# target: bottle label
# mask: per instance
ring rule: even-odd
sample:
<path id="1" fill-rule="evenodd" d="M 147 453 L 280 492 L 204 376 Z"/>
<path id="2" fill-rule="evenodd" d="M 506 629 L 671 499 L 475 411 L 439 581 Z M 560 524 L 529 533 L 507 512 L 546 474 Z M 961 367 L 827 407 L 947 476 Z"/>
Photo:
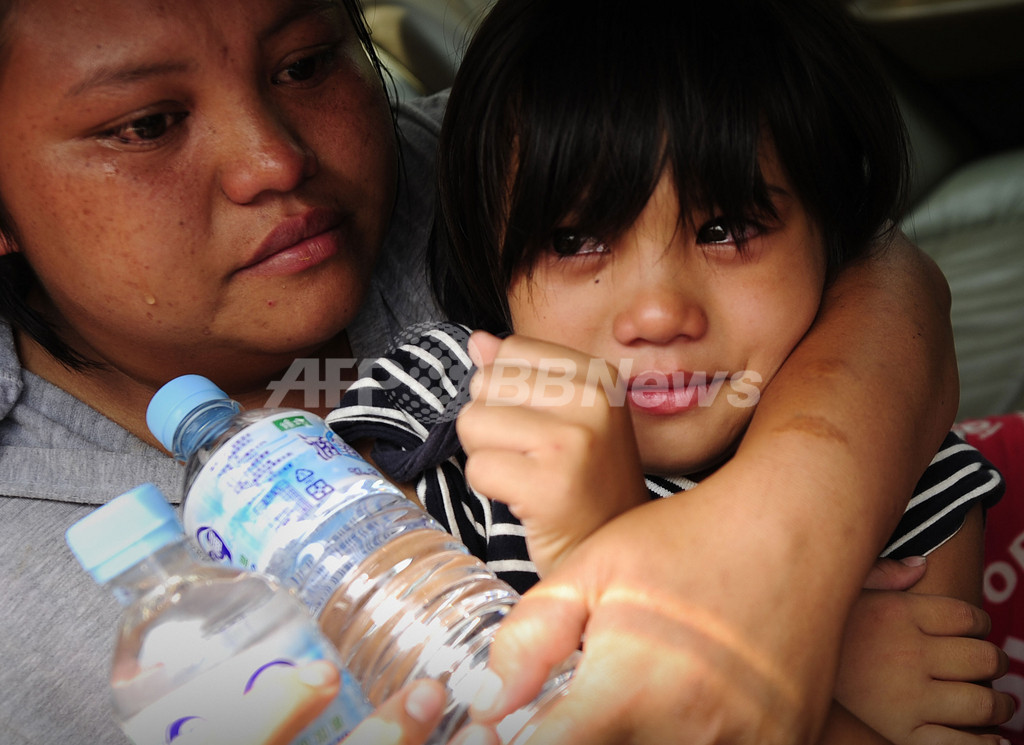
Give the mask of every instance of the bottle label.
<path id="1" fill-rule="evenodd" d="M 327 641 L 301 617 L 303 623 L 282 627 L 258 643 L 177 687 L 121 724 L 122 729 L 136 745 L 190 745 L 239 742 L 248 744 L 288 742 L 292 745 L 332 745 L 341 741 L 350 730 L 371 712 L 371 707 L 356 682 L 340 665 Z M 305 695 L 315 691 L 292 679 L 290 685 L 283 683 L 283 672 L 298 665 L 327 658 L 342 671 L 340 692 L 312 722 L 302 713 Z M 134 679 L 115 684 L 114 695 L 118 695 L 117 686 L 145 686 L 145 681 Z"/>
<path id="2" fill-rule="evenodd" d="M 326 545 L 325 527 L 341 521 L 350 528 L 392 504 L 411 505 L 400 492 L 316 416 L 296 410 L 284 410 L 249 425 L 212 452 L 190 487 L 183 508 L 183 523 L 205 554 L 216 561 L 272 574 L 288 587 L 303 588 L 303 599 L 316 615 L 339 579 L 337 573 L 324 579 L 324 586 L 308 587 L 310 577 L 323 570 L 321 563 Z M 346 530 L 344 548 L 354 565 L 379 545 L 373 530 L 361 531 Z M 339 549 L 336 539 L 330 548 Z"/>

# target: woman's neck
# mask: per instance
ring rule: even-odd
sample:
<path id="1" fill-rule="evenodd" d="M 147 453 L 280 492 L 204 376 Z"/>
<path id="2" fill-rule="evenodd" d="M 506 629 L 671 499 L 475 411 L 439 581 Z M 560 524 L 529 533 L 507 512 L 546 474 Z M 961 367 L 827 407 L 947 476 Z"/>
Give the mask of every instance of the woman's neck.
<path id="1" fill-rule="evenodd" d="M 85 369 L 73 369 L 59 362 L 30 337 L 16 330 L 15 335 L 18 354 L 23 367 L 65 391 L 110 419 L 143 441 L 162 450 L 146 424 L 146 411 L 150 400 L 164 380 L 152 382 L 143 380 L 112 365 L 103 364 Z M 334 366 L 330 361 L 351 357 L 347 335 L 343 332 L 314 353 L 305 353 L 301 360 L 304 377 L 294 381 L 294 367 L 280 370 L 226 387 L 226 392 L 246 409 L 261 408 L 270 405 L 303 409 L 324 416 L 337 405 L 328 385 L 322 383 L 324 369 L 330 372 Z M 340 372 L 342 382 L 354 380 L 356 370 L 343 368 Z M 322 375 L 317 381 L 308 376 L 318 367 Z M 311 397 L 310 392 L 315 390 L 317 396 Z"/>

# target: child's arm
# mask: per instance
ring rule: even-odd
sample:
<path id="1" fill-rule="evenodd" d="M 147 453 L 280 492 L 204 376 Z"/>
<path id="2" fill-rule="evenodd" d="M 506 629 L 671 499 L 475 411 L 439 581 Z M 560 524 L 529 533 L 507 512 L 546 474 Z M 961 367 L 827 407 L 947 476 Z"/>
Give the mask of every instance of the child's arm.
<path id="1" fill-rule="evenodd" d="M 634 508 L 596 531 L 524 599 L 503 624 L 491 652 L 491 667 L 505 680 L 505 690 L 476 713 L 490 720 L 533 697 L 550 665 L 575 648 L 585 630 L 584 659 L 571 690 L 537 737 L 567 728 L 595 745 L 631 737 L 639 743 L 679 740 L 768 744 L 812 741 L 824 720 L 837 664 L 843 627 L 866 573 L 903 512 L 908 495 L 948 431 L 957 403 L 956 371 L 948 317 L 949 289 L 933 262 L 904 241 L 844 270 L 826 294 L 818 320 L 763 395 L 752 423 L 735 457 L 682 500 L 659 500 Z M 663 680 L 629 694 L 608 680 Z"/>
<path id="2" fill-rule="evenodd" d="M 504 502 L 524 526 L 529 554 L 541 577 L 549 573 L 574 546 L 615 516 L 649 500 L 622 385 L 612 365 L 561 346 L 517 336 L 501 340 L 478 331 L 470 340 L 470 353 L 479 370 L 472 382 L 473 401 L 461 411 L 457 423 L 458 436 L 468 456 L 464 475 L 471 486 L 486 497 Z"/>
<path id="3" fill-rule="evenodd" d="M 895 745 L 890 741 L 848 711 L 837 702 L 833 700 L 825 725 L 817 742 L 818 745 Z"/>
<path id="4" fill-rule="evenodd" d="M 908 592 L 865 590 L 855 605 L 845 632 L 835 696 L 847 709 L 898 745 L 938 742 L 997 742 L 999 737 L 970 734 L 966 728 L 983 728 L 1003 723 L 1013 715 L 1012 698 L 975 682 L 993 680 L 1005 672 L 1006 658 L 996 645 L 983 640 L 989 629 L 987 617 L 977 607 L 981 602 L 983 527 L 982 506 L 978 505 L 969 513 L 961 530 L 929 555 L 926 574 Z M 963 730 L 952 736 L 951 729 Z"/>

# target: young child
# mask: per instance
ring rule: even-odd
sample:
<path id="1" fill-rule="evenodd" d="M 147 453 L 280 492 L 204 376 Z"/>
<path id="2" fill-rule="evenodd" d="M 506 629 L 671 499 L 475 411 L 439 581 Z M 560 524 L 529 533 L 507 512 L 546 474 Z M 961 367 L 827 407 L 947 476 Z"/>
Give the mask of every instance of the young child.
<path id="1" fill-rule="evenodd" d="M 433 263 L 435 289 L 449 317 L 465 324 L 414 335 L 353 388 L 329 421 L 349 442 L 374 441 L 371 457 L 511 584 L 524 591 L 604 523 L 653 498 L 697 499 L 704 481 L 738 449 L 761 393 L 813 323 L 828 281 L 898 219 L 907 173 L 902 125 L 895 103 L 852 31 L 830 5 L 812 0 L 631 4 L 569 0 L 499 0 L 470 47 L 449 101 L 441 142 L 440 179 L 447 240 L 439 241 Z M 957 627 L 955 598 L 979 605 L 982 510 L 1002 494 L 1001 477 L 975 450 L 951 435 L 924 474 L 900 525 L 880 556 L 902 558 L 928 554 L 928 570 L 908 593 L 866 593 L 853 612 L 835 693 L 838 702 L 894 743 L 925 741 L 959 727 L 957 743 L 996 740 L 967 730 L 1004 722 L 1013 710 L 1008 698 L 972 682 L 999 675 L 994 646 L 973 638 L 986 630 Z M 919 631 L 911 620 L 871 623 L 880 601 L 904 608 L 906 620 L 926 602 L 940 624 Z M 453 414 L 465 400 L 469 369 L 468 328 L 487 330 L 470 344 L 477 369 L 454 433 Z M 909 666 L 895 649 L 911 649 L 961 650 L 936 661 L 920 653 Z M 829 743 L 853 732 L 836 714 L 826 732 Z M 818 436 L 842 438 L 844 433 L 822 428 Z"/>

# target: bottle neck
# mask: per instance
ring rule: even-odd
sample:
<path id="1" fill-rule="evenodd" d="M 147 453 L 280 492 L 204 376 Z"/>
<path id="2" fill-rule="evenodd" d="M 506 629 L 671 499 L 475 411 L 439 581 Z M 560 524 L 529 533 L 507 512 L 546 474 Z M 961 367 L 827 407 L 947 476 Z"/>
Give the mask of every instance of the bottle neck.
<path id="1" fill-rule="evenodd" d="M 176 459 L 185 462 L 202 447 L 216 438 L 230 427 L 232 419 L 242 408 L 234 400 L 220 399 L 207 402 L 190 412 L 181 422 L 176 431 L 173 444 L 173 454 Z"/>
<path id="2" fill-rule="evenodd" d="M 122 606 L 128 606 L 161 586 L 177 586 L 196 572 L 196 558 L 189 548 L 184 535 L 180 539 L 167 544 L 111 579 L 105 585 Z"/>

